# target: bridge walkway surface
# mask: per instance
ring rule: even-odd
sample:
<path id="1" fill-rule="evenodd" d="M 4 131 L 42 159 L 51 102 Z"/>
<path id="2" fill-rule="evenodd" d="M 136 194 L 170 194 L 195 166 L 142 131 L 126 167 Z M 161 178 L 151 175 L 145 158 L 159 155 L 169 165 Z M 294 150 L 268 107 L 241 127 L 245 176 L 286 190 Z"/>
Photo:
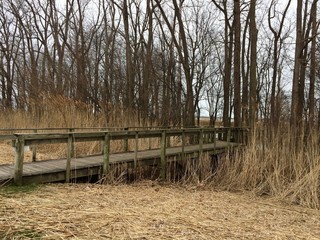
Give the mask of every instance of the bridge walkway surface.
<path id="1" fill-rule="evenodd" d="M 63 181 L 66 181 L 66 171 L 67 159 L 60 159 L 56 160 L 45 160 L 34 162 L 30 162 L 24 163 L 23 170 L 23 183 L 39 183 Z M 103 163 L 103 155 L 97 155 L 93 156 L 89 156 L 76 158 L 71 158 L 71 179 L 74 179 L 82 177 L 87 177 L 89 178 L 94 175 L 98 175 L 102 173 Z M 138 151 L 137 155 L 138 165 L 147 166 L 157 165 L 160 159 L 161 149 L 155 149 L 151 150 Z M 135 157 L 135 152 L 126 152 L 122 153 L 118 153 L 110 154 L 110 165 L 124 163 L 133 165 Z M 202 148 L 203 153 L 209 152 L 209 154 L 213 154 L 220 151 L 220 152 L 231 146 L 235 146 L 238 144 L 221 141 L 216 141 L 216 145 L 214 148 L 214 144 L 204 144 Z M 0 165 L 0 182 L 7 182 L 13 180 L 14 170 L 14 165 L 10 164 Z M 166 148 L 166 157 L 169 159 L 168 162 L 175 161 L 175 156 L 181 156 L 182 152 L 182 146 L 178 147 Z M 191 145 L 189 146 L 185 146 L 184 151 L 184 155 L 199 154 L 199 145 Z"/>

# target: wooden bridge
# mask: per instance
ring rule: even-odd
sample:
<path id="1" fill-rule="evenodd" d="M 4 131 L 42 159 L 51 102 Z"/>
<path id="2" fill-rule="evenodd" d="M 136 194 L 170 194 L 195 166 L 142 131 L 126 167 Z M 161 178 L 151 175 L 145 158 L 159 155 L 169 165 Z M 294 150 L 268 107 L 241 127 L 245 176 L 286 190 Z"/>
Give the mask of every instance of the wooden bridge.
<path id="1" fill-rule="evenodd" d="M 239 128 L 196 128 L 174 129 L 143 129 L 135 128 L 133 129 L 126 128 L 122 129 L 89 129 L 68 129 L 68 132 L 53 132 L 61 129 L 25 129 L 24 133 L 4 134 L 0 135 L 0 139 L 12 140 L 14 146 L 16 151 L 16 156 L 14 164 L 0 165 L 0 182 L 13 182 L 18 185 L 30 183 L 41 183 L 62 181 L 69 182 L 73 179 L 84 177 L 89 178 L 92 176 L 108 176 L 110 171 L 110 167 L 116 164 L 126 164 L 127 167 L 134 169 L 141 166 L 154 166 L 159 169 L 161 179 L 165 179 L 167 170 L 167 166 L 169 162 L 176 161 L 183 159 L 194 158 L 200 159 L 204 153 L 213 154 L 220 152 L 225 151 L 231 147 L 235 147 L 245 143 L 247 136 L 247 129 Z M 55 143 L 66 143 L 67 155 L 66 159 L 46 160 L 37 161 L 36 152 L 36 145 L 43 144 L 52 144 Z M 97 141 L 101 142 L 101 154 L 92 156 L 74 157 L 74 144 L 77 142 L 92 142 Z M 148 149 L 139 149 L 139 139 L 144 139 L 150 142 L 150 139 L 158 139 L 159 144 L 157 148 L 152 149 L 150 143 Z M 24 150 L 26 146 L 31 146 L 32 152 L 32 162 L 24 162 Z M 119 152 L 112 152 L 110 144 L 113 141 L 120 141 L 123 149 Z M 133 142 L 133 149 L 129 149 L 129 141 Z M 172 146 L 173 138 L 176 143 Z M 25 133 L 26 130 L 34 132 Z"/>

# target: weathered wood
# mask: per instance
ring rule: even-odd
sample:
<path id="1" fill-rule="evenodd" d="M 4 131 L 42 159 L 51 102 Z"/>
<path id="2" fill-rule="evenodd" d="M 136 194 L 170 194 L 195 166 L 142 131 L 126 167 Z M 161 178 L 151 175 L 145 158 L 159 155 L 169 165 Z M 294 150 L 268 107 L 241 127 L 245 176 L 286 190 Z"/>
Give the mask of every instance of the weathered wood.
<path id="1" fill-rule="evenodd" d="M 201 159 L 202 158 L 203 150 L 203 130 L 200 130 L 199 135 L 199 158 Z"/>
<path id="2" fill-rule="evenodd" d="M 32 161 L 35 162 L 36 160 L 36 145 L 33 145 L 32 148 Z M 34 133 L 38 133 L 37 132 L 36 128 L 35 130 L 33 130 Z"/>
<path id="3" fill-rule="evenodd" d="M 183 160 L 185 157 L 185 150 L 186 138 L 185 131 L 183 128 L 181 139 L 182 137 L 182 147 L 181 156 Z"/>
<path id="4" fill-rule="evenodd" d="M 126 152 L 128 151 L 128 135 L 127 137 L 128 133 L 128 128 L 125 128 L 125 136 L 123 140 L 123 147 L 124 145 L 123 149 L 125 153 Z"/>
<path id="5" fill-rule="evenodd" d="M 72 138 L 71 144 L 71 158 L 73 158 L 75 153 L 75 142 Z M 69 131 L 69 133 L 72 133 L 76 130 L 74 128 L 70 128 Z M 68 135 L 68 142 L 69 144 L 69 139 L 70 135 Z M 74 138 L 74 135 L 71 135 L 71 137 Z"/>
<path id="6" fill-rule="evenodd" d="M 227 137 L 228 147 L 230 147 L 231 139 L 231 129 L 229 129 L 231 128 L 227 129 Z"/>
<path id="7" fill-rule="evenodd" d="M 28 163 L 24 163 L 23 172 L 23 184 L 34 182 L 39 183 L 43 182 L 66 181 L 66 164 L 67 159 L 62 159 L 58 160 L 46 160 Z M 87 173 L 89 176 L 90 174 L 89 168 L 98 175 L 103 170 L 104 161 L 103 156 L 99 155 L 95 156 L 90 156 L 83 158 L 71 158 L 70 171 L 70 181 L 75 177 L 85 177 Z M 154 149 L 152 150 L 138 151 L 138 160 L 139 166 L 154 166 L 158 165 L 160 168 L 161 156 L 161 149 Z M 125 153 L 120 153 L 110 154 L 109 159 L 109 164 L 120 163 L 126 163 L 129 167 L 133 167 L 134 152 L 129 152 Z M 225 150 L 227 146 L 226 142 L 217 141 L 215 150 L 213 144 L 203 144 L 203 152 L 210 154 L 215 154 Z M 11 165 L 2 165 L 0 168 L 0 181 L 9 181 L 12 177 L 12 173 L 15 167 Z M 182 150 L 182 146 L 178 147 L 166 148 L 164 156 L 166 157 L 166 162 L 173 161 L 174 156 L 181 156 Z M 184 153 L 186 157 L 182 159 L 187 159 L 188 155 L 192 156 L 199 151 L 199 145 L 192 145 L 188 146 L 185 146 Z M 239 145 L 232 143 L 233 147 Z"/>
<path id="8" fill-rule="evenodd" d="M 138 144 L 139 136 L 138 132 L 136 132 L 135 137 L 135 141 L 134 154 L 135 152 L 134 157 L 134 165 L 135 171 L 137 167 L 138 155 Z"/>
<path id="9" fill-rule="evenodd" d="M 173 149 L 166 146 L 170 137 L 176 136 L 181 137 L 182 140 L 179 155 L 184 159 L 185 154 L 189 154 L 186 150 L 186 136 L 190 136 L 192 138 L 198 137 L 198 141 L 197 150 L 192 151 L 197 156 L 202 156 L 203 152 L 204 141 L 208 134 L 212 136 L 213 132 L 213 145 L 211 145 L 211 149 L 206 151 L 213 152 L 219 149 L 216 138 L 217 134 L 223 134 L 223 138 L 226 138 L 227 142 L 225 148 L 231 147 L 231 135 L 235 139 L 237 132 L 239 136 L 239 131 L 244 134 L 245 130 L 241 129 L 221 128 L 194 128 L 190 129 L 165 129 L 134 131 L 129 131 L 127 128 L 125 131 L 111 132 L 106 131 L 92 132 L 73 132 L 73 129 L 69 129 L 70 132 L 64 133 L 18 133 L 14 134 L 15 139 L 21 139 L 16 141 L 16 147 L 17 151 L 14 172 L 14 179 L 17 184 L 22 184 L 23 166 L 23 147 L 31 145 L 49 143 L 67 143 L 68 147 L 68 155 L 65 164 L 64 173 L 65 171 L 65 179 L 68 183 L 72 177 L 73 162 L 72 160 L 74 148 L 73 146 L 75 142 L 98 141 L 104 141 L 103 150 L 103 171 L 105 174 L 108 170 L 110 162 L 110 140 L 124 140 L 124 146 L 128 139 L 135 139 L 134 154 L 132 159 L 120 158 L 116 161 L 130 163 L 135 167 L 141 162 L 139 157 L 138 144 L 139 139 L 144 138 L 160 138 L 160 144 L 159 155 L 154 157 L 159 160 L 159 163 L 161 178 L 163 181 L 166 177 L 167 158 L 168 154 L 167 149 Z M 26 175 L 32 172 L 36 172 L 37 165 L 34 165 L 26 170 Z M 52 167 L 52 171 L 58 171 L 51 163 L 51 167 L 47 165 L 43 165 L 43 168 L 48 170 Z M 91 163 L 87 163 L 86 167 L 91 167 Z"/>
<path id="10" fill-rule="evenodd" d="M 1 134 L 0 136 L 0 140 L 15 140 L 16 138 L 17 137 L 12 134 L 4 134 L 6 135 Z"/>
<path id="11" fill-rule="evenodd" d="M 25 140 L 25 145 L 41 144 L 60 143 L 67 143 L 68 139 L 68 133 L 52 133 L 42 134 L 44 133 L 34 134 L 16 133 L 15 136 L 24 136 Z M 104 139 L 105 132 L 98 131 L 100 132 L 73 132 L 74 142 L 101 141 L 105 140 Z M 111 135 L 111 140 L 119 140 L 134 139 L 137 131 L 121 131 L 119 132 L 110 132 L 112 136 Z M 160 138 L 163 130 L 149 130 L 147 131 L 139 131 L 139 138 Z M 169 129 L 171 130 L 166 130 L 166 134 L 168 137 L 177 136 L 181 136 L 181 129 L 177 130 L 175 129 Z M 185 134 L 191 136 L 199 134 L 200 129 L 196 128 L 197 129 L 185 129 Z M 217 133 L 228 133 L 228 128 L 217 129 Z M 202 129 L 203 132 L 212 132 L 214 129 Z"/>
<path id="12" fill-rule="evenodd" d="M 166 159 L 166 131 L 164 131 L 162 132 L 161 141 L 161 146 L 160 163 L 160 177 L 162 181 L 165 181 L 166 177 L 166 164 L 167 166 Z"/>
<path id="13" fill-rule="evenodd" d="M 14 180 L 15 184 L 20 185 L 22 185 L 23 168 L 24 154 L 24 146 L 25 146 L 23 137 L 19 137 L 16 141 L 15 150 L 16 148 L 16 155 L 14 173 Z"/>
<path id="14" fill-rule="evenodd" d="M 72 153 L 74 149 L 73 148 L 73 143 L 72 134 L 69 134 L 68 139 L 67 149 L 67 153 L 66 170 L 66 181 L 67 183 L 70 182 L 70 178 L 71 164 Z"/>
<path id="15" fill-rule="evenodd" d="M 216 149 L 217 137 L 217 135 L 216 137 L 217 133 L 215 129 L 213 135 L 214 151 Z"/>
<path id="16" fill-rule="evenodd" d="M 103 147 L 103 175 L 105 175 L 106 176 L 109 172 L 110 156 L 110 134 L 106 132 Z"/>

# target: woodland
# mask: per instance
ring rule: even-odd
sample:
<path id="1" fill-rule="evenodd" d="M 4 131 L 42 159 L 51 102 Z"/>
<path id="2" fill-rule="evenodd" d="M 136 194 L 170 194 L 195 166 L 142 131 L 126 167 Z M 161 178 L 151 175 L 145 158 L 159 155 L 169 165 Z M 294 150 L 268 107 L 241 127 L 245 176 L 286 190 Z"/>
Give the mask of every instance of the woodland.
<path id="1" fill-rule="evenodd" d="M 130 117 L 134 115 L 139 124 L 152 123 L 159 125 L 194 126 L 201 115 L 209 115 L 211 126 L 218 121 L 225 126 L 248 126 L 252 128 L 258 123 L 277 129 L 281 122 L 294 126 L 320 127 L 319 31 L 318 0 L 255 1 L 199 0 L 68 0 L 64 1 L 46 0 L 3 0 L 0 4 L 0 107 L 2 114 L 16 112 L 30 113 L 36 121 L 41 121 L 41 117 L 53 104 L 57 109 L 71 105 L 93 117 L 99 115 L 108 123 L 112 112 Z"/>

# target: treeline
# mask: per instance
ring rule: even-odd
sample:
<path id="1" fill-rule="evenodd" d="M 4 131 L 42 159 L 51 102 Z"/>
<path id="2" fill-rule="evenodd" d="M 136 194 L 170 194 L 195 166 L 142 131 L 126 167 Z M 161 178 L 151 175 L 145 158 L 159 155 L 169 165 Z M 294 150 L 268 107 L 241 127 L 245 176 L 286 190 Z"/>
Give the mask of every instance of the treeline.
<path id="1" fill-rule="evenodd" d="M 175 125 L 192 126 L 196 124 L 194 115 L 200 115 L 201 108 L 206 105 L 213 125 L 218 116 L 223 116 L 223 125 L 228 126 L 233 122 L 235 126 L 252 126 L 259 120 L 277 127 L 281 120 L 291 120 L 291 124 L 295 125 L 306 121 L 311 127 L 316 123 L 320 125 L 319 66 L 319 48 L 317 0 L 307 1 L 298 0 L 296 10 L 290 0 L 262 2 L 253 1 L 179 0 L 162 1 L 158 0 L 71 0 L 62 1 L 48 0 L 1 0 L 0 5 L 0 107 L 4 110 L 14 110 L 33 111 L 40 114 L 45 110 L 45 101 L 65 98 L 66 102 L 71 100 L 94 114 L 104 114 L 108 121 L 108 113 L 114 109 L 120 109 L 130 114 L 136 113 L 140 121 L 154 121 L 162 125 Z M 292 94 L 288 92 L 292 82 Z"/>

